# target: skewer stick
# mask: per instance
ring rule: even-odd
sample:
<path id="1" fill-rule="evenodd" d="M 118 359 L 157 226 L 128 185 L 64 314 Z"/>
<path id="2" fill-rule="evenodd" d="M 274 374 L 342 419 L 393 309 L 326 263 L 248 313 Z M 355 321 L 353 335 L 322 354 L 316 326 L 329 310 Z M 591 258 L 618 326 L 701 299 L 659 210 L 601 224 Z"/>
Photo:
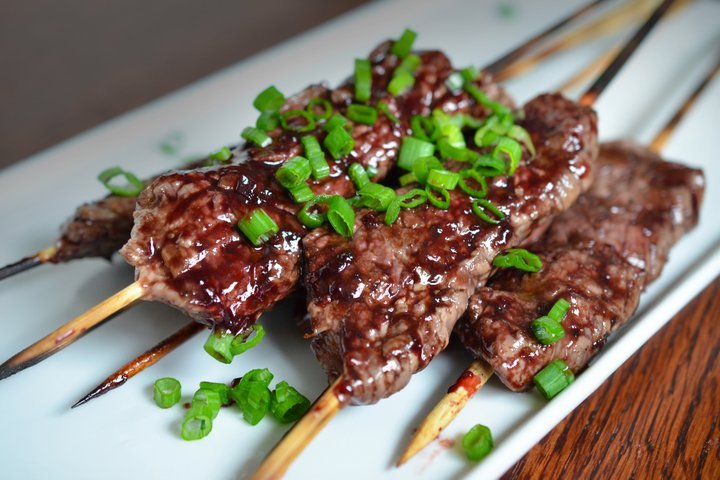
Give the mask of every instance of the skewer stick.
<path id="1" fill-rule="evenodd" d="M 482 360 L 477 359 L 468 366 L 455 383 L 449 388 L 447 393 L 433 409 L 424 420 L 413 436 L 408 446 L 396 464 L 399 467 L 439 436 L 442 430 L 457 416 L 467 403 L 487 382 L 493 374 L 493 370 L 491 366 Z"/>
<path id="2" fill-rule="evenodd" d="M 545 39 L 561 29 L 568 24 L 576 20 L 592 10 L 606 0 L 596 0 L 579 9 L 542 32 L 529 39 L 520 46 L 484 67 L 484 70 L 493 74 L 497 74 L 505 69 L 527 53 Z"/>
<path id="3" fill-rule="evenodd" d="M 71 408 L 75 408 L 116 388 L 121 386 L 128 380 L 155 363 L 186 341 L 201 331 L 206 330 L 206 326 L 198 322 L 192 321 L 179 330 L 139 356 L 121 367 L 108 377 L 90 392 L 72 406 Z"/>
<path id="4" fill-rule="evenodd" d="M 618 45 L 602 55 L 602 56 L 584 68 L 574 76 L 568 80 L 558 88 L 559 91 L 564 92 L 568 92 L 578 87 L 583 84 L 589 79 L 594 78 L 605 68 L 606 68 L 619 52 L 622 45 Z"/>
<path id="5" fill-rule="evenodd" d="M 0 268 L 0 280 L 2 280 L 17 274 L 31 269 L 49 261 L 57 251 L 57 247 L 50 247 L 30 256 L 26 257 L 16 262 Z"/>
<path id="6" fill-rule="evenodd" d="M 523 74 L 539 66 L 543 61 L 557 53 L 570 49 L 583 43 L 592 41 L 614 33 L 621 29 L 632 25 L 649 15 L 653 2 L 641 1 L 626 4 L 614 9 L 595 21 L 573 32 L 566 35 L 534 54 L 506 66 L 495 74 L 495 80 L 502 81 Z"/>
<path id="7" fill-rule="evenodd" d="M 0 380 L 31 366 L 50 356 L 81 337 L 91 330 L 110 318 L 114 314 L 143 297 L 144 291 L 139 283 L 135 282 L 59 328 L 14 356 L 0 366 Z"/>
<path id="8" fill-rule="evenodd" d="M 315 402 L 310 409 L 282 438 L 265 459 L 253 476 L 253 480 L 259 480 L 278 479 L 282 477 L 292 462 L 332 418 L 339 412 L 343 405 L 339 399 L 336 390 L 342 380 L 341 376 L 331 384 Z"/>

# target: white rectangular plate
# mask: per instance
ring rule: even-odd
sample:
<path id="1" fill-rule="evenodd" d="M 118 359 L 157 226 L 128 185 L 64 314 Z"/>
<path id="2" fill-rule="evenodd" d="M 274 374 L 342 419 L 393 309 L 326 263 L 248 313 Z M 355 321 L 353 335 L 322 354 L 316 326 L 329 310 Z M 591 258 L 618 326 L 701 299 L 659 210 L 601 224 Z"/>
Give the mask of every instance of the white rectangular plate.
<path id="1" fill-rule="evenodd" d="M 323 78 L 334 85 L 351 72 L 353 58 L 367 54 L 380 40 L 397 36 L 407 25 L 420 33 L 417 46 L 445 50 L 459 66 L 483 64 L 580 6 L 581 1 L 503 2 L 408 0 L 374 3 L 79 136 L 0 173 L 2 242 L 1 265 L 50 245 L 59 225 L 79 203 L 104 195 L 94 175 L 108 166 L 121 165 L 144 176 L 175 167 L 182 159 L 238 141 L 239 130 L 255 121 L 250 103 L 259 90 L 272 83 L 288 94 Z M 74 411 L 68 407 L 112 371 L 188 321 L 181 314 L 161 305 L 144 304 L 123 314 L 47 361 L 0 383 L 3 433 L 0 437 L 0 478 L 231 478 L 248 476 L 287 428 L 268 418 L 254 428 L 244 423 L 236 409 L 222 411 L 209 437 L 197 443 L 178 439 L 182 408 L 159 410 L 150 399 L 153 380 L 169 375 L 181 379 L 188 397 L 201 380 L 228 381 L 252 368 L 267 367 L 313 399 L 325 386 L 324 375 L 294 326 L 290 306 L 283 306 L 261 318 L 269 333 L 262 344 L 228 366 L 217 363 L 202 351 L 202 334 L 121 388 Z M 705 169 L 708 187 L 699 226 L 676 247 L 662 276 L 647 293 L 633 322 L 613 339 L 571 388 L 548 404 L 535 393 L 512 394 L 494 380 L 473 400 L 443 436 L 454 441 L 476 422 L 490 426 L 496 441 L 495 451 L 478 465 L 469 465 L 457 447 L 446 449 L 435 443 L 400 471 L 391 466 L 417 424 L 470 359 L 459 347 L 451 347 L 398 394 L 371 407 L 349 408 L 339 414 L 290 468 L 288 478 L 490 478 L 499 476 L 585 398 L 720 271 L 719 234 L 716 209 L 720 203 L 720 169 L 715 142 L 720 121 L 720 84 L 712 85 L 673 136 L 666 155 Z M 720 3 L 697 2 L 661 23 L 598 103 L 601 137 L 648 140 L 716 59 Z M 60 266 L 45 266 L 0 284 L 3 329 L 0 357 L 6 358 L 133 280 L 128 266 L 91 259 Z M 556 86 L 618 40 L 600 40 L 554 58 L 530 76 L 510 82 L 509 89 L 520 102 Z M 176 156 L 163 155 L 159 145 L 172 136 L 180 140 Z M 514 8 L 511 16 L 499 14 L 503 4 Z"/>

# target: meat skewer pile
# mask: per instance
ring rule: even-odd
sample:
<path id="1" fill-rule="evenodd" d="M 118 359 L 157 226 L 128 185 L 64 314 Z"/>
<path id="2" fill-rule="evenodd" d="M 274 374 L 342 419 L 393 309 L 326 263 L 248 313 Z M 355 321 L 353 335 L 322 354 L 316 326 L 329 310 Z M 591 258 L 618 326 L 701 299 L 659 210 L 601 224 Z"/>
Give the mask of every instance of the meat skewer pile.
<path id="1" fill-rule="evenodd" d="M 704 190 L 704 177 L 701 171 L 663 160 L 658 154 L 672 131 L 703 90 L 718 73 L 720 65 L 716 65 L 647 148 L 626 141 L 602 144 L 597 162 L 596 178 L 590 190 L 554 222 L 541 240 L 527 248 L 542 259 L 543 268 L 535 274 L 513 269 L 499 270 L 485 287 L 479 289 L 472 298 L 468 315 L 456 328 L 460 340 L 479 360 L 472 363 L 419 427 L 398 463 L 402 464 L 437 437 L 494 372 L 510 390 L 521 391 L 532 387 L 534 378 L 545 366 L 559 359 L 574 373 L 582 371 L 603 346 L 608 336 L 626 324 L 638 306 L 640 294 L 659 276 L 673 244 L 696 225 Z M 558 299 L 569 301 L 570 307 L 562 323 L 566 335 L 550 345 L 542 345 L 530 330 L 532 322 L 545 314 Z"/>

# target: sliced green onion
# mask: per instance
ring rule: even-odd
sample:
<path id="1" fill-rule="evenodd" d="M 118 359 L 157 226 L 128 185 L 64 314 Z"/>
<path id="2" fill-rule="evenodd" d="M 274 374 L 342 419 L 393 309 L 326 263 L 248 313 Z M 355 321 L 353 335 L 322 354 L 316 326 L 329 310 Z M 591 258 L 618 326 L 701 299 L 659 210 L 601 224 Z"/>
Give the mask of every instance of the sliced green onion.
<path id="1" fill-rule="evenodd" d="M 392 225 L 396 221 L 399 216 L 400 211 L 401 207 L 400 204 L 399 197 L 395 197 L 391 202 L 386 210 L 384 222 L 388 225 Z"/>
<path id="2" fill-rule="evenodd" d="M 354 231 L 355 214 L 353 209 L 344 197 L 338 195 L 334 195 L 323 201 L 327 203 L 328 209 L 326 216 L 327 220 L 336 232 L 345 237 L 351 237 Z"/>
<path id="3" fill-rule="evenodd" d="M 415 78 L 412 73 L 405 69 L 397 69 L 394 73 L 392 78 L 388 85 L 387 91 L 394 96 L 398 96 L 408 91 L 415 83 Z"/>
<path id="4" fill-rule="evenodd" d="M 216 152 L 209 155 L 209 159 L 213 160 L 215 162 L 221 163 L 225 163 L 232 158 L 232 153 L 228 147 L 224 147 Z"/>
<path id="5" fill-rule="evenodd" d="M 256 121 L 256 126 L 257 128 L 267 132 L 275 129 L 279 124 L 279 113 L 274 111 L 272 112 L 262 112 Z"/>
<path id="6" fill-rule="evenodd" d="M 427 192 L 424 190 L 415 188 L 399 196 L 398 199 L 401 207 L 410 209 L 415 208 L 420 205 L 426 202 L 428 198 Z"/>
<path id="7" fill-rule="evenodd" d="M 565 331 L 560 322 L 553 319 L 548 316 L 543 316 L 531 321 L 530 328 L 534 336 L 538 341 L 540 343 L 544 345 L 550 345 L 565 337 Z"/>
<path id="8" fill-rule="evenodd" d="M 185 415 L 181 428 L 181 438 L 187 441 L 198 440 L 207 436 L 212 431 L 212 417 L 207 413 L 190 409 Z"/>
<path id="9" fill-rule="evenodd" d="M 162 408 L 169 408 L 176 404 L 181 399 L 181 384 L 177 379 L 168 377 L 158 379 L 154 383 L 154 400 L 157 405 Z"/>
<path id="10" fill-rule="evenodd" d="M 467 148 L 453 146 L 446 138 L 442 138 L 437 142 L 439 153 L 444 160 L 449 159 L 462 162 L 468 162 L 472 163 L 478 160 L 481 156 L 479 153 Z"/>
<path id="11" fill-rule="evenodd" d="M 201 388 L 195 392 L 191 402 L 191 409 L 198 411 L 205 411 L 214 419 L 219 412 L 223 403 L 218 391 Z"/>
<path id="12" fill-rule="evenodd" d="M 276 385 L 271 397 L 270 410 L 274 417 L 282 423 L 290 423 L 295 421 L 302 417 L 310 408 L 310 401 L 304 396 L 286 382 L 282 381 Z"/>
<path id="13" fill-rule="evenodd" d="M 476 462 L 487 456 L 494 446 L 491 432 L 489 428 L 480 424 L 478 424 L 473 427 L 463 436 L 462 443 L 462 447 L 468 459 Z"/>
<path id="14" fill-rule="evenodd" d="M 463 68 L 460 72 L 460 75 L 464 82 L 473 82 L 478 77 L 479 73 L 478 69 L 473 66 Z"/>
<path id="15" fill-rule="evenodd" d="M 406 56 L 397 68 L 406 70 L 413 74 L 417 71 L 421 63 L 420 57 L 416 54 L 410 54 Z"/>
<path id="16" fill-rule="evenodd" d="M 370 100 L 372 87 L 372 73 L 370 60 L 365 59 L 355 59 L 355 69 L 354 73 L 355 79 L 355 98 L 361 102 L 366 102 Z"/>
<path id="17" fill-rule="evenodd" d="M 415 160 L 412 166 L 412 172 L 415 176 L 418 182 L 424 185 L 427 181 L 429 174 L 431 170 L 443 170 L 443 165 L 435 156 L 428 156 L 426 157 L 421 157 Z"/>
<path id="18" fill-rule="evenodd" d="M 254 370 L 245 374 L 237 385 L 230 390 L 230 397 L 236 402 L 236 406 L 242 411 L 244 420 L 252 425 L 256 425 L 265 416 L 269 409 L 271 400 L 271 394 L 268 386 L 272 377 L 268 370 L 264 369 L 271 377 L 266 383 L 264 373 L 261 374 L 263 378 L 259 378 L 254 372 L 260 373 L 262 371 Z"/>
<path id="19" fill-rule="evenodd" d="M 336 127 L 328 133 L 323 143 L 332 156 L 337 160 L 349 154 L 352 150 L 354 146 L 354 139 L 343 127 Z"/>
<path id="20" fill-rule="evenodd" d="M 431 141 L 435 139 L 436 133 L 436 125 L 434 119 L 430 117 L 426 117 L 419 115 L 414 115 L 411 119 L 410 123 L 413 135 L 415 137 L 425 141 Z"/>
<path id="21" fill-rule="evenodd" d="M 368 174 L 371 179 L 377 175 L 378 171 L 378 169 L 376 165 L 372 165 L 372 164 L 367 166 L 366 170 Z"/>
<path id="22" fill-rule="evenodd" d="M 459 172 L 460 179 L 458 185 L 462 191 L 472 197 L 479 198 L 483 198 L 487 195 L 488 189 L 487 183 L 484 177 L 477 170 L 471 169 L 464 169 Z M 468 180 L 474 180 L 479 187 L 479 189 L 471 187 L 468 183 Z"/>
<path id="23" fill-rule="evenodd" d="M 236 335 L 233 339 L 230 346 L 230 350 L 233 356 L 237 356 L 258 345 L 265 335 L 265 330 L 260 324 L 254 324 L 249 330 L 243 333 Z"/>
<path id="24" fill-rule="evenodd" d="M 280 122 L 283 128 L 288 131 L 303 133 L 313 130 L 316 125 L 314 116 L 305 110 L 291 110 L 280 114 Z"/>
<path id="25" fill-rule="evenodd" d="M 414 183 L 418 182 L 418 180 L 415 174 L 411 172 L 400 176 L 398 180 L 400 185 L 402 186 L 406 186 L 412 183 Z"/>
<path id="26" fill-rule="evenodd" d="M 563 360 L 557 359 L 547 365 L 534 376 L 533 381 L 540 392 L 544 395 L 547 400 L 551 399 L 572 383 L 575 379 L 574 374 Z"/>
<path id="27" fill-rule="evenodd" d="M 376 123 L 378 114 L 377 110 L 373 106 L 352 104 L 348 108 L 347 113 L 347 117 L 351 120 L 355 122 L 369 125 L 373 125 Z"/>
<path id="28" fill-rule="evenodd" d="M 315 196 L 312 190 L 308 184 L 302 183 L 302 184 L 292 187 L 288 190 L 292 197 L 295 203 L 301 204 L 309 201 Z"/>
<path id="29" fill-rule="evenodd" d="M 518 125 L 512 125 L 508 131 L 507 136 L 523 144 L 530 154 L 533 159 L 536 154 L 536 150 L 533 142 L 529 133 L 522 127 Z"/>
<path id="30" fill-rule="evenodd" d="M 488 200 L 480 198 L 473 201 L 471 205 L 473 212 L 480 218 L 486 222 L 492 224 L 499 224 L 506 216 L 502 211 Z M 489 216 L 487 212 L 490 212 L 493 216 Z"/>
<path id="31" fill-rule="evenodd" d="M 385 211 L 396 196 L 394 190 L 388 187 L 375 183 L 369 183 L 358 191 L 359 199 L 357 206 L 362 207 L 364 206 L 376 211 Z"/>
<path id="32" fill-rule="evenodd" d="M 312 210 L 324 196 L 318 196 L 305 204 L 298 214 L 299 221 L 305 226 L 312 229 L 320 227 L 325 222 L 325 214 L 321 212 L 313 212 Z"/>
<path id="33" fill-rule="evenodd" d="M 276 112 L 285 104 L 285 96 L 274 86 L 270 86 L 259 94 L 254 100 L 253 105 L 259 112 Z"/>
<path id="34" fill-rule="evenodd" d="M 480 104 L 491 110 L 494 114 L 501 115 L 505 115 L 511 112 L 509 108 L 498 102 L 490 100 L 484 92 L 477 86 L 470 82 L 466 81 L 464 85 L 464 89 L 469 94 Z"/>
<path id="35" fill-rule="evenodd" d="M 144 183 L 140 180 L 133 173 L 125 171 L 119 167 L 112 167 L 101 172 L 98 176 L 98 178 L 103 185 L 114 195 L 125 197 L 133 197 L 139 195 L 145 187 Z M 123 177 L 126 183 L 123 185 L 119 185 L 111 183 L 116 177 Z"/>
<path id="36" fill-rule="evenodd" d="M 387 103 L 386 102 L 380 101 L 377 105 L 377 109 L 383 113 L 390 121 L 396 124 L 400 123 L 400 120 L 391 112 L 389 107 Z"/>
<path id="37" fill-rule="evenodd" d="M 571 303 L 562 298 L 557 300 L 547 315 L 550 318 L 558 322 L 561 322 L 567 314 Z"/>
<path id="38" fill-rule="evenodd" d="M 429 172 L 427 179 L 427 184 L 433 187 L 440 189 L 452 190 L 456 187 L 460 177 L 458 173 L 449 171 L 444 169 L 434 169 Z"/>
<path id="39" fill-rule="evenodd" d="M 391 48 L 391 53 L 401 58 L 405 57 L 410 53 L 413 44 L 417 36 L 417 33 L 410 29 L 405 29 L 400 38 L 395 42 Z"/>
<path id="40" fill-rule="evenodd" d="M 497 255 L 493 261 L 493 266 L 501 268 L 516 268 L 524 271 L 536 273 L 543 267 L 541 258 L 525 249 L 517 248 L 515 249 L 510 249 L 503 253 L 504 254 Z"/>
<path id="41" fill-rule="evenodd" d="M 325 124 L 324 128 L 328 133 L 338 127 L 342 127 L 344 128 L 348 126 L 348 120 L 344 116 L 339 113 L 334 113 L 331 117 Z"/>
<path id="42" fill-rule="evenodd" d="M 202 381 L 200 384 L 200 390 L 209 390 L 214 392 L 218 394 L 221 401 L 223 405 L 229 404 L 229 388 L 226 384 L 222 383 Z"/>
<path id="43" fill-rule="evenodd" d="M 268 146 L 272 143 L 272 139 L 263 131 L 258 128 L 254 127 L 246 127 L 241 133 L 241 137 L 247 141 L 254 143 L 259 146 L 264 148 Z"/>
<path id="44" fill-rule="evenodd" d="M 259 382 L 264 385 L 269 387 L 270 384 L 274 376 L 266 367 L 261 369 L 254 369 L 247 372 L 242 378 L 247 381 Z"/>
<path id="45" fill-rule="evenodd" d="M 329 100 L 321 98 L 315 98 L 310 100 L 305 110 L 316 120 L 325 120 L 329 118 L 333 113 L 333 108 L 331 103 Z M 322 109 L 318 113 L 318 106 Z"/>
<path id="46" fill-rule="evenodd" d="M 309 160 L 307 158 L 300 156 L 295 156 L 290 160 L 283 164 L 275 173 L 275 177 L 282 186 L 288 189 L 295 187 L 303 183 L 311 176 L 312 170 Z"/>
<path id="47" fill-rule="evenodd" d="M 515 171 L 519 163 L 522 153 L 522 148 L 516 140 L 506 137 L 502 137 L 493 149 L 492 156 L 499 158 L 505 157 L 507 160 L 507 174 L 512 175 Z"/>
<path id="48" fill-rule="evenodd" d="M 464 80 L 460 72 L 455 72 L 450 75 L 445 82 L 445 84 L 452 93 L 456 94 L 463 88 Z"/>
<path id="49" fill-rule="evenodd" d="M 409 171 L 411 170 L 416 160 L 423 157 L 432 156 L 435 150 L 435 146 L 431 143 L 414 137 L 406 137 L 403 138 L 400 150 L 398 162 L 399 167 Z"/>
<path id="50" fill-rule="evenodd" d="M 304 147 L 305 154 L 309 161 L 312 172 L 312 176 L 316 181 L 329 176 L 330 168 L 317 138 L 311 135 L 306 135 L 301 138 L 301 141 Z"/>
<path id="51" fill-rule="evenodd" d="M 425 191 L 427 195 L 427 199 L 431 204 L 437 208 L 445 210 L 449 208 L 450 204 L 450 195 L 449 191 L 443 188 L 436 188 L 426 184 Z"/>
<path id="52" fill-rule="evenodd" d="M 219 361 L 228 364 L 232 362 L 233 356 L 231 349 L 231 344 L 235 336 L 227 332 L 212 332 L 210 335 L 204 345 L 204 350 L 214 358 Z"/>
<path id="53" fill-rule="evenodd" d="M 238 227 L 242 233 L 246 236 L 251 243 L 257 247 L 279 232 L 279 227 L 269 215 L 261 207 L 252 211 L 249 215 L 238 221 Z"/>
<path id="54" fill-rule="evenodd" d="M 473 167 L 480 175 L 491 177 L 502 175 L 505 171 L 506 166 L 503 159 L 498 158 L 487 155 L 482 155 L 479 159 L 474 162 Z"/>
<path id="55" fill-rule="evenodd" d="M 371 182 L 369 177 L 365 169 L 359 163 L 354 163 L 349 166 L 348 172 L 351 179 L 356 187 L 358 191 Z"/>

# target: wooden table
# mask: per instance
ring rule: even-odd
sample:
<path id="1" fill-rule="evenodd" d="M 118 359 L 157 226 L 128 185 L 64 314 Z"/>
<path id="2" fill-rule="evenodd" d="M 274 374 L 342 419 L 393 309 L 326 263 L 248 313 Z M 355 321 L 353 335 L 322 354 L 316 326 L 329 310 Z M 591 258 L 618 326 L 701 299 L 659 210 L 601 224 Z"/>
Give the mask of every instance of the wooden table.
<path id="1" fill-rule="evenodd" d="M 205 3 L 185 0 L 62 1 L 38 0 L 5 0 L 0 15 L 0 106 L 0 168 L 268 47 L 364 2 L 364 0 L 306 0 L 302 2 L 215 0 L 210 10 Z M 595 393 L 508 472 L 506 478 L 720 478 L 720 335 L 716 322 L 720 316 L 720 278 L 711 285 L 641 349 Z"/>

